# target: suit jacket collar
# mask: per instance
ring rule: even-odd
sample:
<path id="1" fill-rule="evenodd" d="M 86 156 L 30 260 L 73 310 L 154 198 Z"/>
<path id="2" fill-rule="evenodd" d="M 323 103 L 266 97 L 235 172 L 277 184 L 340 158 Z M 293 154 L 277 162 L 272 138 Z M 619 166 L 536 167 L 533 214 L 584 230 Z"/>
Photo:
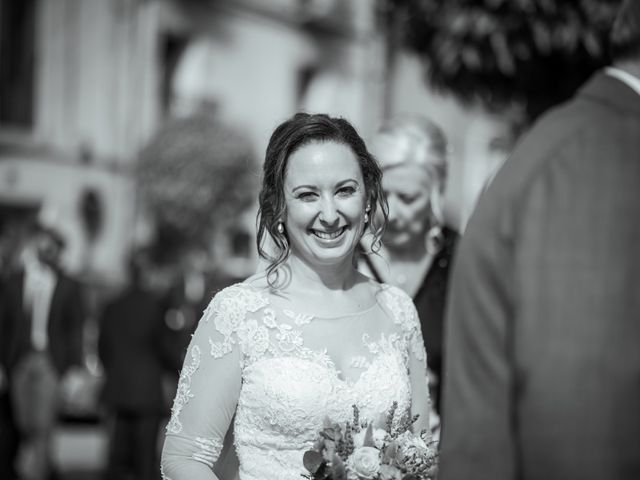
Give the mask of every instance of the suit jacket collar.
<path id="1" fill-rule="evenodd" d="M 616 78 L 606 74 L 602 70 L 593 75 L 579 91 L 578 96 L 590 100 L 608 104 L 617 109 L 630 111 L 637 115 L 640 115 L 640 95 L 627 84 Z"/>

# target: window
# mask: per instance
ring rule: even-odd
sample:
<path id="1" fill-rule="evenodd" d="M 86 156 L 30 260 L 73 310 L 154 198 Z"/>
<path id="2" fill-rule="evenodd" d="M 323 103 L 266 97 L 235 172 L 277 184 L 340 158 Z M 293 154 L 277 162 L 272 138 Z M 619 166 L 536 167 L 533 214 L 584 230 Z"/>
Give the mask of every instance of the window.
<path id="1" fill-rule="evenodd" d="M 35 48 L 35 22 L 36 0 L 0 0 L 0 127 L 31 130 L 34 120 L 34 70 Z"/>

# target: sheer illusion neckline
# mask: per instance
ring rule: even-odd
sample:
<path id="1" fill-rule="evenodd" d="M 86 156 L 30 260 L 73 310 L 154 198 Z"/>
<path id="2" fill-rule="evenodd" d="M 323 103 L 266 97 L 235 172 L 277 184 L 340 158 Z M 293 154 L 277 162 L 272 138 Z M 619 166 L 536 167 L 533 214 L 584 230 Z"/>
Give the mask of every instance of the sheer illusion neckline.
<path id="1" fill-rule="evenodd" d="M 335 320 L 345 318 L 358 317 L 369 313 L 377 307 L 379 306 L 379 296 L 383 289 L 380 289 L 375 293 L 373 302 L 369 305 L 360 308 L 352 312 L 333 314 L 335 315 L 324 315 L 312 314 L 307 312 L 303 312 L 277 302 L 273 302 L 272 296 L 265 292 L 262 288 L 244 282 L 240 284 L 250 289 L 264 299 L 268 303 L 269 307 L 279 310 L 285 313 L 290 313 L 297 317 L 303 316 L 314 319 Z"/>

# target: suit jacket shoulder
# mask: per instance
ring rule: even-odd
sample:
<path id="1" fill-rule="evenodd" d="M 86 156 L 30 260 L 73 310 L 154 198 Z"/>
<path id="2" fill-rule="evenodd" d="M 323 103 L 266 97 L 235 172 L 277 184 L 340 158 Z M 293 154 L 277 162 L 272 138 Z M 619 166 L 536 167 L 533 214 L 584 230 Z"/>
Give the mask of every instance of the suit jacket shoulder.
<path id="1" fill-rule="evenodd" d="M 483 201 L 479 203 L 474 215 L 481 218 L 475 221 L 472 215 L 471 223 L 486 223 L 488 217 L 492 217 L 495 222 L 491 228 L 498 228 L 500 233 L 506 234 L 512 230 L 511 223 L 517 220 L 505 214 L 519 210 L 519 202 L 524 201 L 532 184 L 551 169 L 572 169 L 572 175 L 587 175 L 591 172 L 591 178 L 581 177 L 585 184 L 590 184 L 595 192 L 602 179 L 601 170 L 614 171 L 619 168 L 613 162 L 626 162 L 631 152 L 640 149 L 640 135 L 632 132 L 640 132 L 640 96 L 624 83 L 603 73 L 596 73 L 571 100 L 554 108 L 542 116 L 521 139 L 505 164 L 495 177 L 489 189 L 482 194 Z"/>

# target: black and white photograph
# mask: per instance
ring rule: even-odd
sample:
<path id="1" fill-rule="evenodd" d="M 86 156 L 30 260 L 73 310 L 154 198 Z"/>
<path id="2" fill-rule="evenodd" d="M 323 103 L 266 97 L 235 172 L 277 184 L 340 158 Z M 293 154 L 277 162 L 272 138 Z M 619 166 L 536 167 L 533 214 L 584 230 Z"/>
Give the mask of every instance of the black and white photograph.
<path id="1" fill-rule="evenodd" d="M 640 480 L 640 0 L 0 0 L 0 480 Z"/>

